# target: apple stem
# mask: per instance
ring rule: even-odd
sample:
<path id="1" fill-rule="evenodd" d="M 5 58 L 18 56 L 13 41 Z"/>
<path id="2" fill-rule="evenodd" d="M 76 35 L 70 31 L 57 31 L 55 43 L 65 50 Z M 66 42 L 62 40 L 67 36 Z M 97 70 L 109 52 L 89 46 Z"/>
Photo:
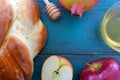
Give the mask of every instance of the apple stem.
<path id="1" fill-rule="evenodd" d="M 101 69 L 102 65 L 100 64 L 92 65 L 88 63 L 86 64 L 91 67 L 92 71 L 99 71 Z"/>
<path id="2" fill-rule="evenodd" d="M 85 65 L 87 65 L 95 69 L 95 67 L 88 63 Z"/>

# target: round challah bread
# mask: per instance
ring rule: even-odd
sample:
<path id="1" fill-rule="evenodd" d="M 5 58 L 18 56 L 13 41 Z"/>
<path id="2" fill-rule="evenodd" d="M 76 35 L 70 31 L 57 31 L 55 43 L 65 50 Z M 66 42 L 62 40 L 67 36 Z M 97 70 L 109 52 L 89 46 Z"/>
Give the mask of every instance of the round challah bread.
<path id="1" fill-rule="evenodd" d="M 0 80 L 30 80 L 32 76 L 33 70 L 33 60 L 36 55 L 37 55 L 44 45 L 46 41 L 47 35 L 46 29 L 44 25 L 39 18 L 39 9 L 37 4 L 35 0 L 0 0 Z"/>

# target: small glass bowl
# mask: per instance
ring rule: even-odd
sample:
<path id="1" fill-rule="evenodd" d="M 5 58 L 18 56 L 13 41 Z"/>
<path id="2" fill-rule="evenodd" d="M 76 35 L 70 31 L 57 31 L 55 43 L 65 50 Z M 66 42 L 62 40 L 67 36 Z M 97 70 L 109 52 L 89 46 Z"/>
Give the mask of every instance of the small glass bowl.
<path id="1" fill-rule="evenodd" d="M 99 30 L 101 30 L 101 34 L 104 41 L 109 47 L 118 52 L 120 52 L 120 38 L 119 40 L 120 36 L 120 25 L 118 25 L 117 26 L 118 22 L 120 24 L 120 16 L 118 16 L 118 18 L 117 17 L 116 15 L 120 15 L 120 2 L 118 2 L 114 4 L 113 3 L 112 7 L 109 8 L 104 17 L 101 25 L 101 29 Z M 113 25 L 112 23 L 112 18 L 114 23 Z M 116 20 L 118 19 L 118 21 Z M 111 36 L 112 34 L 112 38 Z M 112 27 L 113 26 L 115 27 Z M 115 38 L 117 39 L 114 39 Z"/>

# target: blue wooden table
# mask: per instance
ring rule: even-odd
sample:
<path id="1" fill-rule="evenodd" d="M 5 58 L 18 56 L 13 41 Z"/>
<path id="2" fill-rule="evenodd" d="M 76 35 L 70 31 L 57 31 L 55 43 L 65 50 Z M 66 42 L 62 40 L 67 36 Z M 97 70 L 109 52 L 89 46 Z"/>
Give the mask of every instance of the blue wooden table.
<path id="1" fill-rule="evenodd" d="M 115 2 L 120 1 L 120 0 L 100 0 L 99 4 L 91 10 L 88 11 L 84 13 L 83 17 L 81 18 L 75 16 L 71 16 L 69 11 L 67 11 L 64 9 L 62 7 L 59 3 L 58 0 L 49 0 L 54 3 L 59 7 L 62 12 L 62 17 L 58 21 L 54 21 L 50 20 L 45 10 L 45 5 L 42 0 L 37 0 L 37 1 L 39 5 L 40 13 L 42 21 L 45 23 L 48 33 L 48 38 L 46 46 L 43 49 L 40 53 L 34 60 L 34 71 L 32 80 L 41 80 L 41 69 L 44 62 L 49 56 L 54 55 L 59 55 L 63 56 L 68 59 L 72 63 L 74 70 L 74 79 L 72 80 L 79 80 L 79 77 L 82 70 L 85 66 L 87 62 L 88 63 L 95 60 L 106 57 L 110 57 L 115 58 L 120 61 L 120 54 L 114 51 L 107 46 L 103 41 L 100 34 L 100 27 L 102 19 L 104 15 L 108 8 L 114 4 Z"/>

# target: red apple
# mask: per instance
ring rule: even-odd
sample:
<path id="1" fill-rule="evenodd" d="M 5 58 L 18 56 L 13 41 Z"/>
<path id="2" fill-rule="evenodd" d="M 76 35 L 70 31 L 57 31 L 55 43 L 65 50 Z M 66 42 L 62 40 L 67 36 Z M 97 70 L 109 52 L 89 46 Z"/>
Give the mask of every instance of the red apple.
<path id="1" fill-rule="evenodd" d="M 87 65 L 80 76 L 80 80 L 120 80 L 120 65 L 118 61 L 112 58 L 102 58 L 104 59 L 100 59 L 93 62 L 89 64 L 87 64 Z"/>

